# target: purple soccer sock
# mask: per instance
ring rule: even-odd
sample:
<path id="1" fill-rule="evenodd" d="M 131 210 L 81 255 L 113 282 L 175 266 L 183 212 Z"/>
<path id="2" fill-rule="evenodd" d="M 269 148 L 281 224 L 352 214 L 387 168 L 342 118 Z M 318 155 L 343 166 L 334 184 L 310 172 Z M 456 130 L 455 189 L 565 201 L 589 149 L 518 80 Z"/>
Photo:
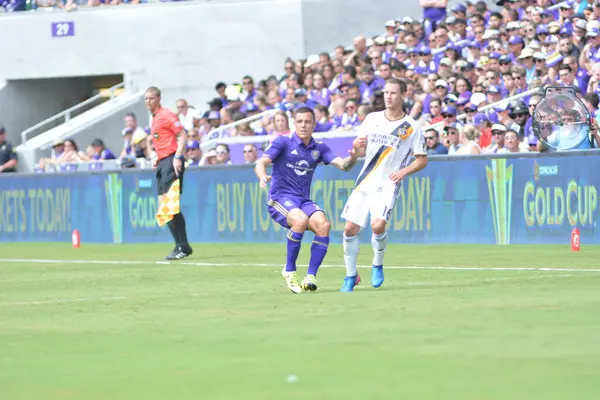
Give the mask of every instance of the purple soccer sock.
<path id="1" fill-rule="evenodd" d="M 311 248 L 311 253 L 308 270 L 308 274 L 316 276 L 318 270 L 328 250 L 329 241 L 329 237 L 325 237 L 315 236 Z"/>
<path id="2" fill-rule="evenodd" d="M 296 271 L 296 263 L 300 250 L 303 233 L 299 233 L 295 232 L 290 229 L 287 234 L 287 256 L 286 271 L 290 272 L 292 271 Z"/>

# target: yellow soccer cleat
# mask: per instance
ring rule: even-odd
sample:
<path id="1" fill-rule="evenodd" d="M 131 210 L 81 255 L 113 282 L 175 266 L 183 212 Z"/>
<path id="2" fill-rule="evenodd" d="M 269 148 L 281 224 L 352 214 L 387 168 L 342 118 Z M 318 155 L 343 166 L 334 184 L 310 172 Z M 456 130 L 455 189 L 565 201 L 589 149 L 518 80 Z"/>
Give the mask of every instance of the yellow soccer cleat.
<path id="1" fill-rule="evenodd" d="M 301 284 L 302 289 L 306 291 L 316 291 L 318 287 L 316 279 L 314 275 L 308 274 L 304 279 Z"/>
<path id="2" fill-rule="evenodd" d="M 288 288 L 294 293 L 298 294 L 302 292 L 302 289 L 298 282 L 297 274 L 296 271 L 291 271 L 289 272 L 284 270 L 282 271 L 282 275 L 286 282 Z"/>

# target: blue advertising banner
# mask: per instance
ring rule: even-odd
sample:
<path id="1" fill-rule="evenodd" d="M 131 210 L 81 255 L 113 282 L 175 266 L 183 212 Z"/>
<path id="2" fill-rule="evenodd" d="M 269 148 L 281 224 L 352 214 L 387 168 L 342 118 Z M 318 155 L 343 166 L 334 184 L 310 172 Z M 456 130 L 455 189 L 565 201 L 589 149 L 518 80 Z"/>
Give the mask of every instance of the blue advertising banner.
<path id="1" fill-rule="evenodd" d="M 598 218 L 598 199 L 600 152 L 591 151 L 557 155 L 521 155 L 517 158 L 451 157 L 432 158 L 426 170 L 405 180 L 389 224 L 391 241 L 398 243 L 459 243 L 504 244 L 569 243 L 571 229 L 576 226 L 581 229 L 583 243 L 600 243 L 600 233 L 595 229 Z M 72 173 L 37 175 L 13 175 L 0 177 L 0 241 L 70 241 L 72 229 L 78 229 L 84 242 L 115 243 L 166 242 L 171 240 L 167 229 L 158 227 L 154 218 L 157 208 L 156 185 L 153 171 L 127 170 L 107 173 Z M 281 242 L 285 236 L 283 229 L 271 220 L 267 211 L 267 192 L 260 188 L 251 167 L 247 166 L 192 168 L 186 171 L 182 208 L 187 221 L 188 235 L 192 242 Z M 311 195 L 330 218 L 332 226 L 332 241 L 340 243 L 344 222 L 339 216 L 353 187 L 359 166 L 347 173 L 321 165 L 316 172 Z M 367 228 L 363 233 L 365 240 L 371 234 Z"/>

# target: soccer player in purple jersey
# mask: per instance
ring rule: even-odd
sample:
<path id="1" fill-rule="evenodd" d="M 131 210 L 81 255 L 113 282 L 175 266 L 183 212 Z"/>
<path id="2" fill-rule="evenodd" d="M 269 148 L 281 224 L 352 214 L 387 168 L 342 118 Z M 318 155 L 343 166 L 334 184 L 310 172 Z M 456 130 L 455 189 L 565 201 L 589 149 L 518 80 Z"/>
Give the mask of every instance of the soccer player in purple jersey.
<path id="1" fill-rule="evenodd" d="M 310 199 L 310 189 L 314 172 L 319 163 L 331 164 L 344 171 L 348 171 L 355 165 L 357 157 L 355 150 L 358 144 L 349 151 L 349 156 L 345 158 L 336 156 L 326 144 L 315 141 L 312 135 L 316 122 L 314 112 L 309 107 L 302 107 L 297 110 L 294 122 L 296 133 L 276 138 L 264 152 L 262 158 L 257 161 L 255 171 L 262 188 L 267 187 L 268 182 L 272 179 L 269 195 L 268 206 L 269 213 L 274 220 L 288 230 L 287 237 L 287 262 L 282 274 L 289 289 L 294 293 L 299 293 L 303 290 L 314 292 L 317 288 L 316 274 L 327 252 L 329 241 L 330 224 L 323 210 Z M 299 285 L 296 270 L 296 263 L 299 253 L 303 236 L 306 230 L 312 231 L 315 235 L 311 248 L 311 253 L 307 275 Z M 267 174 L 268 164 L 273 164 L 272 177 Z"/>

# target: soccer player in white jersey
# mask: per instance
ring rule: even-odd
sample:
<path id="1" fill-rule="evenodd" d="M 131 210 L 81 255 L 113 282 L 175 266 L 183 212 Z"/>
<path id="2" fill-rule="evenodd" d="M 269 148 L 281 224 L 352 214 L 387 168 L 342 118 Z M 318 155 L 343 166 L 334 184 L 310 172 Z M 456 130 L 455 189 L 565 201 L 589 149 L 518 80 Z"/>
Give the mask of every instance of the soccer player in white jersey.
<path id="1" fill-rule="evenodd" d="M 357 257 L 359 253 L 359 244 L 358 233 L 367 225 L 369 214 L 372 232 L 373 260 L 371 285 L 376 288 L 382 285 L 384 280 L 383 267 L 384 254 L 388 240 L 387 222 L 392 214 L 398 195 L 401 183 L 404 178 L 421 170 L 427 165 L 427 158 L 424 137 L 416 121 L 406 114 L 403 109 L 403 102 L 407 89 L 406 82 L 392 78 L 385 83 L 384 90 L 385 111 L 369 113 L 361 126 L 361 131 L 355 142 L 355 147 L 359 147 L 359 157 L 365 157 L 365 163 L 356 181 L 355 187 L 346 204 L 341 217 L 346 220 L 343 237 L 343 247 L 347 275 L 341 288 L 341 292 L 351 292 L 360 279 L 357 273 Z"/>

